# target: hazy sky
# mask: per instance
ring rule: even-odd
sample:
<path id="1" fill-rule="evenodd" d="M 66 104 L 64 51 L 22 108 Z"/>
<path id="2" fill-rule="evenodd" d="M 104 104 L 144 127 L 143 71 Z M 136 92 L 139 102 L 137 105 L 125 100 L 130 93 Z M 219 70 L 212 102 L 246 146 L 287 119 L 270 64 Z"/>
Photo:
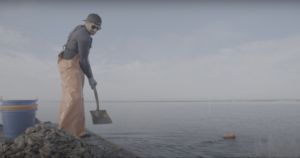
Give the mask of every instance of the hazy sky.
<path id="1" fill-rule="evenodd" d="M 40 100 L 61 100 L 61 79 L 57 65 L 57 58 L 62 46 L 66 43 L 69 32 L 78 25 L 83 24 L 83 20 L 91 13 L 98 13 L 103 20 L 102 29 L 93 36 L 93 45 L 89 56 L 94 78 L 99 83 L 97 87 L 100 101 L 143 100 L 191 100 L 218 99 L 299 99 L 300 91 L 300 1 L 192 1 L 141 1 L 84 1 L 43 2 L 35 1 L 0 1 L 0 95 L 5 99 L 34 99 L 37 95 Z M 93 92 L 86 79 L 84 90 L 85 100 L 95 101 Z"/>

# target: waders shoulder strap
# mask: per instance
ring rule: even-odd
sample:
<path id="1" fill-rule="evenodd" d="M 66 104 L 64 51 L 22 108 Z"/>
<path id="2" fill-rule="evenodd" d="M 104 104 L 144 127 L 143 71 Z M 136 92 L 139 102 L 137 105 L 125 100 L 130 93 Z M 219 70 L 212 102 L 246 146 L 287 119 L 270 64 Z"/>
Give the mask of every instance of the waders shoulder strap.
<path id="1" fill-rule="evenodd" d="M 84 27 L 84 25 L 80 25 L 76 27 L 69 33 L 69 34 L 67 43 L 64 45 L 63 44 L 62 51 L 64 51 L 66 46 L 70 39 L 70 38 L 75 31 L 82 27 Z"/>
<path id="2" fill-rule="evenodd" d="M 90 49 L 92 48 L 92 42 L 93 38 L 91 36 L 91 40 Z"/>

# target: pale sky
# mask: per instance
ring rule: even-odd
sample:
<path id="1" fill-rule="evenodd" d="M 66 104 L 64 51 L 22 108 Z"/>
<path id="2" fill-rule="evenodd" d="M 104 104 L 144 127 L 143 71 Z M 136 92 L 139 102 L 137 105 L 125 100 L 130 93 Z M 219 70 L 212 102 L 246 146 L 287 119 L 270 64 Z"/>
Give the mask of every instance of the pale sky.
<path id="1" fill-rule="evenodd" d="M 33 99 L 37 96 L 44 101 L 61 101 L 61 79 L 57 65 L 57 58 L 62 46 L 66 43 L 69 32 L 78 25 L 83 24 L 83 20 L 91 13 L 98 13 L 103 20 L 102 29 L 93 36 L 93 46 L 90 52 L 89 59 L 95 79 L 98 83 L 97 87 L 100 101 L 157 101 L 168 100 L 177 101 L 217 99 L 300 99 L 300 89 L 300 1 L 225 1 L 150 1 L 146 0 L 134 1 L 83 1 L 43 2 L 42 1 L 0 1 L 0 95 L 5 99 Z M 86 79 L 84 90 L 85 101 L 95 101 L 94 95 Z"/>

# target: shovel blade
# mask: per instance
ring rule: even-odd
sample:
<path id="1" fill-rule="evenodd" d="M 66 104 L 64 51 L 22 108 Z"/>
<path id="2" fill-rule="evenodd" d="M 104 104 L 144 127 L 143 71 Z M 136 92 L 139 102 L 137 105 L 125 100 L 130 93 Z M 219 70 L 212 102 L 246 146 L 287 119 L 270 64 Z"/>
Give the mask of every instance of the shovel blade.
<path id="1" fill-rule="evenodd" d="M 106 111 L 107 110 L 99 110 L 99 114 L 98 116 L 98 112 L 97 110 L 94 110 L 90 111 L 90 112 L 92 116 L 93 124 L 107 124 L 112 123 L 112 121 Z"/>

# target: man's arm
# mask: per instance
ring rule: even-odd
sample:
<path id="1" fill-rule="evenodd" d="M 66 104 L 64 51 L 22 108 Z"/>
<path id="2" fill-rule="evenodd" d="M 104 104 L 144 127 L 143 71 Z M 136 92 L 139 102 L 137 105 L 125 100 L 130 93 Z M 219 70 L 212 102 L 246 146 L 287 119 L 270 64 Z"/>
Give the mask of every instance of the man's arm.
<path id="1" fill-rule="evenodd" d="M 91 41 L 91 38 L 83 35 L 76 38 L 78 46 L 79 59 L 79 63 L 81 68 L 85 75 L 89 78 L 93 78 L 93 76 L 92 72 L 88 58 Z"/>

